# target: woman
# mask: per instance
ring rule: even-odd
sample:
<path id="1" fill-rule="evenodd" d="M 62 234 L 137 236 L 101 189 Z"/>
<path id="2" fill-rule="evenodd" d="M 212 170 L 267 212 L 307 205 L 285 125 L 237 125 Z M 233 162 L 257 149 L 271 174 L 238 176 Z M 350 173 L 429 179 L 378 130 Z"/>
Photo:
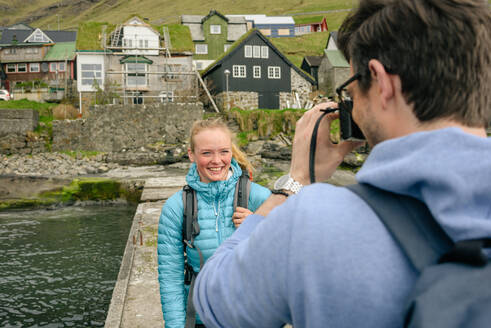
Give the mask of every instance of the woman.
<path id="1" fill-rule="evenodd" d="M 196 191 L 198 206 L 198 221 L 200 228 L 200 233 L 196 236 L 194 243 L 201 251 L 205 261 L 211 256 L 219 245 L 234 232 L 247 216 L 257 209 L 270 194 L 270 190 L 251 182 L 248 210 L 239 206 L 233 214 L 233 203 L 236 184 L 244 169 L 251 171 L 252 167 L 245 155 L 232 143 L 232 133 L 223 121 L 219 119 L 196 121 L 191 128 L 188 154 L 192 164 L 186 177 L 187 184 Z M 163 207 L 159 221 L 158 236 L 158 265 L 161 301 L 166 328 L 181 328 L 185 326 L 187 296 L 189 287 L 184 284 L 184 251 L 186 251 L 189 263 L 193 268 L 194 272 L 199 272 L 200 266 L 199 255 L 195 248 L 189 248 L 183 249 L 182 229 L 183 217 L 183 203 L 181 190 L 168 199 Z M 196 326 L 202 325 L 198 317 Z"/>

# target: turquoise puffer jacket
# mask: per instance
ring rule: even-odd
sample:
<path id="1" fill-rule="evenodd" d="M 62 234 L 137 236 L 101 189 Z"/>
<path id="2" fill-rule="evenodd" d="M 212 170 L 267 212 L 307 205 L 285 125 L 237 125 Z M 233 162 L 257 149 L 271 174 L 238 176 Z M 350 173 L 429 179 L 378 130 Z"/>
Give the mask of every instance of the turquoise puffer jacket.
<path id="1" fill-rule="evenodd" d="M 169 198 L 163 206 L 159 221 L 158 232 L 158 272 L 162 309 L 166 328 L 183 328 L 185 323 L 186 306 L 188 291 L 188 286 L 184 286 L 184 261 L 182 237 L 183 209 L 182 189 Z M 235 227 L 231 219 L 233 212 L 233 202 L 236 184 L 243 171 L 233 158 L 231 166 L 233 170 L 232 176 L 228 180 L 205 183 L 201 182 L 197 171 L 196 164 L 193 163 L 186 177 L 187 184 L 197 192 L 198 208 L 198 220 L 200 227 L 200 233 L 195 239 L 195 245 L 201 250 L 205 261 L 212 255 L 219 245 L 235 231 Z M 252 182 L 248 208 L 254 212 L 270 194 L 270 190 Z M 195 272 L 199 272 L 199 253 L 194 249 L 187 249 L 188 259 Z"/>

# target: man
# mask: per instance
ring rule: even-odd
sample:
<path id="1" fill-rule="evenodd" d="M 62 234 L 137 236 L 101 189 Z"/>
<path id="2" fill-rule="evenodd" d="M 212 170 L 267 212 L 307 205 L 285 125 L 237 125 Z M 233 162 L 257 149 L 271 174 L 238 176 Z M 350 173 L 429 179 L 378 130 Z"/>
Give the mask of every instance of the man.
<path id="1" fill-rule="evenodd" d="M 354 79 L 346 88 L 354 103 L 353 115 L 373 149 L 357 176 L 357 180 L 396 193 L 413 196 L 425 202 L 438 222 L 454 241 L 491 236 L 491 138 L 487 138 L 485 128 L 491 120 L 491 16 L 488 2 L 479 0 L 361 0 L 359 7 L 345 20 L 338 34 L 339 46 L 349 61 Z M 382 223 L 367 204 L 347 189 L 318 183 L 303 188 L 298 194 L 288 197 L 275 193 L 219 248 L 200 273 L 195 286 L 194 304 L 207 327 L 278 327 L 287 322 L 296 327 L 402 327 L 404 303 L 417 277 L 415 270 Z M 280 184 L 288 194 L 309 183 L 308 150 L 314 123 L 320 115 L 320 109 L 335 106 L 331 103 L 318 106 L 307 112 L 297 124 L 290 174 L 297 183 Z M 336 116 L 332 114 L 321 125 L 317 142 L 316 181 L 324 181 L 332 174 L 345 155 L 358 144 L 346 142 L 333 145 L 328 138 L 329 124 Z"/>

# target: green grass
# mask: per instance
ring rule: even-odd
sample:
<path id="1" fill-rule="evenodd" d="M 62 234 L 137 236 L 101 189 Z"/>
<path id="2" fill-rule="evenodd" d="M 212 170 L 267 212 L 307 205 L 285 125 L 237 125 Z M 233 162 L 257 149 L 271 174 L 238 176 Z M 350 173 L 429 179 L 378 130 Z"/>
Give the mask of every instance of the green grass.
<path id="1" fill-rule="evenodd" d="M 79 25 L 77 36 L 76 49 L 79 50 L 104 50 L 102 41 L 104 28 L 105 27 L 105 32 L 108 38 L 110 32 L 115 29 L 115 25 L 102 22 L 84 22 Z"/>
<path id="2" fill-rule="evenodd" d="M 171 41 L 172 50 L 177 52 L 184 51 L 189 51 L 194 52 L 194 45 L 191 36 L 190 31 L 188 26 L 177 24 L 172 24 L 168 25 L 169 34 Z"/>
<path id="3" fill-rule="evenodd" d="M 279 38 L 271 38 L 269 39 L 291 62 L 298 67 L 300 67 L 304 56 L 316 56 L 323 55 L 323 50 L 325 47 L 329 36 L 329 32 L 316 32 L 318 33 L 313 33 L 295 37 Z"/>
<path id="4" fill-rule="evenodd" d="M 318 23 L 320 23 L 322 20 L 324 16 L 315 15 L 313 16 L 309 15 L 303 16 L 293 16 L 294 20 L 296 24 Z"/>
<path id="5" fill-rule="evenodd" d="M 28 24 L 34 27 L 55 30 L 59 25 L 61 29 L 76 29 L 81 22 L 93 21 L 108 22 L 112 24 L 119 24 L 132 15 L 137 11 L 137 15 L 144 18 L 148 18 L 150 23 L 157 25 L 178 23 L 180 15 L 189 14 L 206 15 L 211 9 L 215 9 L 224 14 L 262 14 L 271 15 L 288 15 L 294 13 L 306 13 L 314 11 L 321 11 L 343 9 L 348 9 L 357 4 L 357 0 L 271 0 L 267 2 L 261 1 L 211 0 L 207 1 L 185 0 L 176 1 L 172 0 L 103 0 L 95 2 L 83 1 L 75 3 L 71 2 L 61 2 L 57 0 L 44 0 L 30 1 L 27 6 L 25 1 L 15 0 L 0 0 L 0 7 L 4 8 L 1 23 L 4 27 L 17 22 L 26 21 L 26 17 L 39 17 Z"/>

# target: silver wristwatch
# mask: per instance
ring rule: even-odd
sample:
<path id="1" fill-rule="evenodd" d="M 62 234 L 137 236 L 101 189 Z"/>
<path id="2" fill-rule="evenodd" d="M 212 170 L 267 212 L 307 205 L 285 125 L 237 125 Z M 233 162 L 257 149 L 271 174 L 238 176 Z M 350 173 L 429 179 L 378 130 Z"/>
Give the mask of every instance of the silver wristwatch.
<path id="1" fill-rule="evenodd" d="M 288 174 L 282 176 L 276 181 L 274 185 L 274 189 L 279 190 L 283 190 L 290 191 L 296 194 L 300 191 L 303 186 L 303 185 L 296 181 Z"/>

